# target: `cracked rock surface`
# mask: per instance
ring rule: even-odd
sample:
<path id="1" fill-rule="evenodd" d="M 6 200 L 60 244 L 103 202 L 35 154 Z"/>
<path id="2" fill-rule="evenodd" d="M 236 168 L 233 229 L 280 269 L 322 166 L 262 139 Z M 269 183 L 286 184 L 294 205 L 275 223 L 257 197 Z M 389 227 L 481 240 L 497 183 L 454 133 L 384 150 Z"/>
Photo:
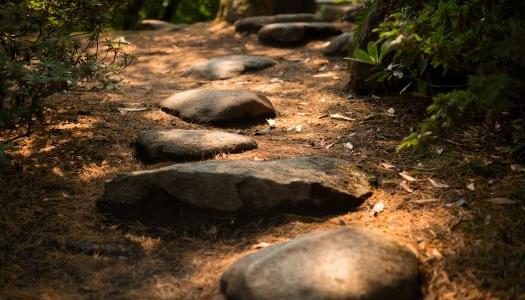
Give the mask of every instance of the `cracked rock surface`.
<path id="1" fill-rule="evenodd" d="M 348 210 L 356 207 L 372 194 L 366 175 L 354 165 L 342 159 L 319 157 L 310 157 L 269 161 L 211 161 L 177 164 L 149 171 L 140 171 L 119 175 L 105 184 L 105 192 L 98 201 L 99 207 L 111 210 L 148 207 L 149 210 L 154 209 L 163 210 L 166 204 L 176 202 L 192 208 L 231 213 L 242 212 L 249 214 L 263 214 L 275 209 L 308 214 L 314 212 L 341 210 Z"/>

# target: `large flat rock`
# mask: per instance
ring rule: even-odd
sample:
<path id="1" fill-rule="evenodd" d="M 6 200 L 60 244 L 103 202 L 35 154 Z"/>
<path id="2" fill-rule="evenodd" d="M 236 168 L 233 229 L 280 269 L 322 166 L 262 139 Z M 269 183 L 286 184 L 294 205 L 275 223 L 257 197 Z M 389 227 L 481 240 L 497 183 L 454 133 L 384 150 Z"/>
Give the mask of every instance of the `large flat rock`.
<path id="1" fill-rule="evenodd" d="M 417 258 L 413 253 L 384 234 L 370 230 L 353 228 L 355 229 L 341 229 L 308 234 L 285 243 L 271 246 L 242 258 L 232 265 L 221 277 L 221 290 L 227 299 L 244 300 L 273 300 L 277 299 L 296 300 L 402 300 L 417 299 L 419 292 L 419 274 Z"/>
<path id="2" fill-rule="evenodd" d="M 171 161 L 185 161 L 200 160 L 208 158 L 220 153 L 236 153 L 257 148 L 257 143 L 252 139 L 242 135 L 213 130 L 192 130 L 172 129 L 170 130 L 148 130 L 140 133 L 136 143 L 137 156 L 143 161 L 148 162 Z"/>
<path id="3" fill-rule="evenodd" d="M 293 23 L 278 23 L 266 25 L 258 32 L 258 39 L 262 42 L 267 44 L 284 45 L 292 45 L 299 44 L 318 39 L 324 39 L 331 36 L 338 35 L 342 33 L 341 29 L 331 23 L 313 22 L 309 23 L 305 22 L 297 22 Z"/>
<path id="4" fill-rule="evenodd" d="M 301 22 L 319 22 L 323 20 L 320 17 L 314 14 L 308 13 L 303 13 L 301 14 L 283 14 L 271 16 L 261 16 L 249 17 L 239 20 L 235 24 L 235 31 L 242 33 L 256 33 L 264 26 L 269 24 L 278 23 Z"/>
<path id="5" fill-rule="evenodd" d="M 186 207 L 225 213 L 241 213 L 245 215 L 265 214 L 274 211 L 286 211 L 309 214 L 313 213 L 318 214 L 323 211 L 331 212 L 355 208 L 372 194 L 365 174 L 349 162 L 334 158 L 312 157 L 271 161 L 211 161 L 177 164 L 154 170 L 133 172 L 119 175 L 106 183 L 104 193 L 98 202 L 99 207 L 104 208 L 119 214 L 119 210 L 126 211 L 139 211 L 143 209 L 163 211 L 168 203 L 178 203 Z"/>
<path id="6" fill-rule="evenodd" d="M 189 122 L 226 124 L 230 122 L 237 122 L 242 121 L 250 123 L 269 117 L 275 116 L 275 111 L 269 99 L 261 93 L 244 90 L 197 89 L 196 89 L 175 94 L 160 103 L 160 108 Z"/>
<path id="7" fill-rule="evenodd" d="M 196 64 L 185 71 L 184 75 L 186 76 L 190 75 L 212 80 L 226 79 L 238 76 L 246 72 L 261 70 L 272 66 L 276 64 L 275 60 L 263 56 L 243 55 L 231 55 L 214 58 L 202 63 Z"/>

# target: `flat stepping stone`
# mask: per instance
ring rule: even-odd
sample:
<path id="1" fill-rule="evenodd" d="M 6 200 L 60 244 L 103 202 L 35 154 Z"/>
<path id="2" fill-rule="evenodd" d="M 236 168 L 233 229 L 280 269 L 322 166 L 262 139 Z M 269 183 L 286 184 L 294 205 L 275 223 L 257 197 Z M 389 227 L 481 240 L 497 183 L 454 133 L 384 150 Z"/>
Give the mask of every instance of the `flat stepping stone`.
<path id="1" fill-rule="evenodd" d="M 182 25 L 176 25 L 169 22 L 158 20 L 151 19 L 147 19 L 145 20 L 141 20 L 137 25 L 137 30 L 156 30 L 171 29 L 173 30 L 180 29 L 184 26 Z"/>
<path id="2" fill-rule="evenodd" d="M 120 174 L 106 184 L 104 193 L 97 203 L 99 207 L 119 215 L 123 212 L 150 211 L 165 212 L 167 204 L 179 204 L 185 207 L 230 215 L 237 213 L 241 216 L 258 215 L 274 212 L 291 212 L 309 214 L 332 213 L 357 207 L 372 194 L 366 175 L 355 166 L 345 160 L 321 157 L 312 157 L 271 161 L 240 160 L 236 161 L 209 161 L 177 164 L 159 169 Z"/>
<path id="3" fill-rule="evenodd" d="M 186 76 L 190 75 L 212 80 L 218 80 L 232 78 L 240 75 L 246 72 L 261 70 L 272 66 L 276 64 L 275 60 L 263 56 L 243 55 L 230 55 L 228 56 L 214 58 L 202 63 L 193 66 L 186 70 L 184 74 Z"/>
<path id="4" fill-rule="evenodd" d="M 242 135 L 212 130 L 192 130 L 172 129 L 170 130 L 149 130 L 141 132 L 136 143 L 137 156 L 142 160 L 148 162 L 171 161 L 183 161 L 200 160 L 208 158 L 220 153 L 237 153 L 257 148 L 257 143 L 252 139 Z"/>
<path id="5" fill-rule="evenodd" d="M 299 22 L 294 23 L 278 23 L 266 25 L 258 32 L 258 39 L 262 42 L 267 44 L 286 45 L 293 45 L 307 42 L 311 40 L 322 39 L 332 36 L 341 34 L 342 32 L 340 28 L 330 23 L 312 22 L 314 23 Z"/>
<path id="6" fill-rule="evenodd" d="M 353 44 L 353 40 L 354 34 L 346 32 L 333 38 L 326 47 L 321 50 L 324 55 L 329 56 L 344 55 L 348 55 L 348 53 Z"/>
<path id="7" fill-rule="evenodd" d="M 261 16 L 249 17 L 239 20 L 235 24 L 235 31 L 242 33 L 256 33 L 264 26 L 269 24 L 278 23 L 301 22 L 319 22 L 323 20 L 315 14 L 307 13 L 302 13 L 300 14 L 282 14 L 271 16 Z"/>
<path id="8" fill-rule="evenodd" d="M 197 89 L 176 94 L 160 102 L 160 107 L 167 112 L 179 117 L 189 122 L 224 124 L 241 121 L 251 123 L 275 116 L 275 111 L 269 99 L 261 93 L 244 90 Z"/>
<path id="9" fill-rule="evenodd" d="M 412 252 L 384 234 L 371 230 L 355 228 L 351 229 L 346 228 L 308 234 L 285 243 L 274 245 L 244 257 L 236 262 L 221 276 L 221 291 L 227 299 L 246 300 L 271 300 L 276 299 L 299 300 L 307 299 L 312 300 L 373 300 L 388 299 L 401 300 L 418 299 L 420 281 L 417 258 Z"/>
<path id="10" fill-rule="evenodd" d="M 327 2 L 326 4 L 321 4 L 319 8 L 319 13 L 322 19 L 326 21 L 337 21 L 344 20 L 354 22 L 357 15 L 359 13 L 364 9 L 364 6 L 359 4 L 352 4 L 330 3 Z"/>

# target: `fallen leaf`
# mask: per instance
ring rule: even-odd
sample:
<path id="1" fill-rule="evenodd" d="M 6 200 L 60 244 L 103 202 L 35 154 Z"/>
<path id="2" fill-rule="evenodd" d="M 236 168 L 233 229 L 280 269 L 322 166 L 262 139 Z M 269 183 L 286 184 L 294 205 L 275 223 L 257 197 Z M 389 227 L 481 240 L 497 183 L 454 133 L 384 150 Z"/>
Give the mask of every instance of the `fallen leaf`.
<path id="1" fill-rule="evenodd" d="M 383 202 L 379 202 L 375 204 L 370 213 L 372 216 L 376 216 L 376 215 L 384 210 L 385 206 Z"/>
<path id="2" fill-rule="evenodd" d="M 128 112 L 138 112 L 147 110 L 147 108 L 143 107 L 141 108 L 117 108 L 118 111 L 122 114 L 126 114 Z"/>
<path id="3" fill-rule="evenodd" d="M 518 203 L 516 202 L 518 201 L 509 198 L 503 197 L 496 197 L 498 198 L 493 198 L 485 200 L 487 201 L 494 204 L 501 205 L 510 205 Z"/>
<path id="4" fill-rule="evenodd" d="M 268 124 L 271 128 L 275 128 L 276 127 L 276 123 L 275 119 L 268 119 L 266 120 Z"/>
<path id="5" fill-rule="evenodd" d="M 445 148 L 440 148 L 442 147 L 436 149 L 436 153 L 439 155 L 443 153 L 444 149 Z"/>
<path id="6" fill-rule="evenodd" d="M 380 165 L 381 166 L 384 168 L 389 170 L 397 168 L 393 165 L 385 162 L 381 162 Z"/>
<path id="7" fill-rule="evenodd" d="M 323 66 L 317 70 L 320 72 L 323 72 L 327 70 L 327 65 L 325 65 Z"/>
<path id="8" fill-rule="evenodd" d="M 472 191 L 475 191 L 475 184 L 473 183 L 471 183 L 467 185 L 466 184 L 466 188 Z"/>
<path id="9" fill-rule="evenodd" d="M 405 180 L 403 180 L 400 184 L 401 187 L 407 191 L 407 192 L 412 193 L 414 192 L 412 188 L 411 189 L 407 181 Z"/>
<path id="10" fill-rule="evenodd" d="M 350 143 L 348 142 L 344 144 L 344 147 L 349 150 L 351 150 L 355 147 Z"/>
<path id="11" fill-rule="evenodd" d="M 287 131 L 293 131 L 295 130 L 297 132 L 301 132 L 302 130 L 302 125 L 295 125 L 297 126 L 293 126 L 287 129 Z"/>
<path id="12" fill-rule="evenodd" d="M 252 249 L 260 249 L 265 248 L 271 245 L 270 243 L 262 241 L 263 242 L 260 242 L 252 246 Z"/>
<path id="13" fill-rule="evenodd" d="M 130 43 L 130 42 L 126 40 L 124 36 L 122 36 L 112 41 L 114 43 L 118 43 L 128 45 L 132 45 L 132 43 Z"/>
<path id="14" fill-rule="evenodd" d="M 413 200 L 410 202 L 417 204 L 422 204 L 438 202 L 441 200 L 432 198 L 430 199 Z"/>
<path id="15" fill-rule="evenodd" d="M 465 206 L 467 203 L 467 201 L 463 198 L 461 198 L 454 203 L 454 204 L 459 207 Z"/>
<path id="16" fill-rule="evenodd" d="M 395 109 L 392 107 L 390 107 L 387 111 L 386 115 L 387 113 L 387 115 L 392 117 L 395 116 Z"/>
<path id="17" fill-rule="evenodd" d="M 428 179 L 432 186 L 438 188 L 449 188 L 449 185 L 442 183 L 436 181 L 430 178 Z"/>
<path id="18" fill-rule="evenodd" d="M 409 175 L 404 171 L 399 173 L 398 173 L 402 178 L 408 181 L 413 182 L 417 181 L 417 179 Z"/>
<path id="19" fill-rule="evenodd" d="M 349 121 L 355 121 L 355 119 L 353 118 L 348 117 L 338 113 L 334 114 L 330 114 L 330 118 L 335 119 Z"/>

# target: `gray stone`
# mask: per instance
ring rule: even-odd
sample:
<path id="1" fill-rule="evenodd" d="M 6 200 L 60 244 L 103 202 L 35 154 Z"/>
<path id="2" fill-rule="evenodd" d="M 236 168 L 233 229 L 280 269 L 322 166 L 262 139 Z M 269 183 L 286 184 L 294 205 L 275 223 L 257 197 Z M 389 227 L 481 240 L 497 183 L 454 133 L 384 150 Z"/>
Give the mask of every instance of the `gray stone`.
<path id="1" fill-rule="evenodd" d="M 232 265 L 221 277 L 221 290 L 227 299 L 244 300 L 355 300 L 381 300 L 385 299 L 400 300 L 417 299 L 419 292 L 419 274 L 417 258 L 413 253 L 390 238 L 379 232 L 356 228 L 350 229 L 347 228 L 323 232 L 311 233 L 282 244 L 271 246 L 242 258 Z"/>
<path id="2" fill-rule="evenodd" d="M 348 55 L 349 50 L 352 46 L 353 40 L 353 33 L 348 33 L 348 32 L 340 35 L 334 38 L 330 41 L 328 46 L 323 49 L 322 48 L 322 53 L 327 56 L 344 55 Z"/>
<path id="3" fill-rule="evenodd" d="M 212 80 L 226 79 L 238 76 L 246 72 L 261 70 L 272 66 L 276 64 L 274 60 L 266 57 L 247 55 L 231 55 L 227 56 L 221 57 L 211 59 L 203 63 L 198 64 L 188 69 L 184 74 L 185 76 L 190 75 L 196 76 Z"/>
<path id="4" fill-rule="evenodd" d="M 278 23 L 301 22 L 319 22 L 323 20 L 315 14 L 304 13 L 302 14 L 285 14 L 270 16 L 260 16 L 250 17 L 239 20 L 235 23 L 235 31 L 243 33 L 256 33 L 264 26 L 269 24 Z"/>
<path id="5" fill-rule="evenodd" d="M 137 25 L 137 30 L 156 30 L 169 29 L 173 29 L 177 28 L 177 25 L 167 22 L 159 20 L 147 19 L 145 20 L 141 20 Z"/>
<path id="6" fill-rule="evenodd" d="M 363 10 L 364 6 L 359 4 L 345 4 L 329 3 L 319 5 L 319 10 L 321 17 L 326 21 L 338 21 L 343 20 L 353 22 L 355 21 L 355 16 Z M 348 17 L 353 16 L 350 18 Z"/>
<path id="7" fill-rule="evenodd" d="M 235 161 L 209 161 L 177 164 L 154 170 L 140 171 L 119 175 L 106 183 L 104 193 L 98 202 L 99 207 L 108 209 L 118 214 L 119 210 L 124 211 L 140 211 L 145 209 L 163 211 L 168 203 L 179 203 L 186 207 L 229 214 L 236 213 L 243 215 L 265 214 L 274 211 L 282 212 L 286 211 L 309 214 L 332 213 L 357 207 L 372 193 L 365 174 L 352 164 L 341 159 L 318 157 L 305 158 L 268 161 L 239 160 Z"/>
<path id="8" fill-rule="evenodd" d="M 257 148 L 256 142 L 250 138 L 241 135 L 213 130 L 192 130 L 172 129 L 170 130 L 149 130 L 141 132 L 136 143 L 137 154 L 140 159 L 147 162 L 154 162 L 170 160 L 177 161 L 181 161 L 200 160 L 208 158 L 220 153 L 236 153 Z"/>
<path id="9" fill-rule="evenodd" d="M 275 111 L 269 99 L 260 92 L 254 92 L 246 90 L 229 90 L 207 89 L 195 89 L 176 94 L 164 100 L 160 103 L 160 107 L 164 110 L 189 122 L 206 123 L 216 123 L 216 124 L 240 121 L 254 122 L 269 117 L 275 116 Z"/>
<path id="10" fill-rule="evenodd" d="M 341 29 L 334 25 L 329 23 L 314 22 L 310 23 L 302 22 L 297 22 L 293 23 L 278 23 L 266 25 L 258 32 L 258 37 L 261 42 L 269 44 L 290 45 L 307 42 L 311 40 L 322 39 L 332 36 L 341 34 L 342 33 Z"/>
<path id="11" fill-rule="evenodd" d="M 247 17 L 258 16 L 284 14 L 307 13 L 314 13 L 316 9 L 316 5 L 315 0 L 255 0 L 221 0 L 221 2 L 217 16 L 217 19 L 227 21 L 231 23 Z"/>

